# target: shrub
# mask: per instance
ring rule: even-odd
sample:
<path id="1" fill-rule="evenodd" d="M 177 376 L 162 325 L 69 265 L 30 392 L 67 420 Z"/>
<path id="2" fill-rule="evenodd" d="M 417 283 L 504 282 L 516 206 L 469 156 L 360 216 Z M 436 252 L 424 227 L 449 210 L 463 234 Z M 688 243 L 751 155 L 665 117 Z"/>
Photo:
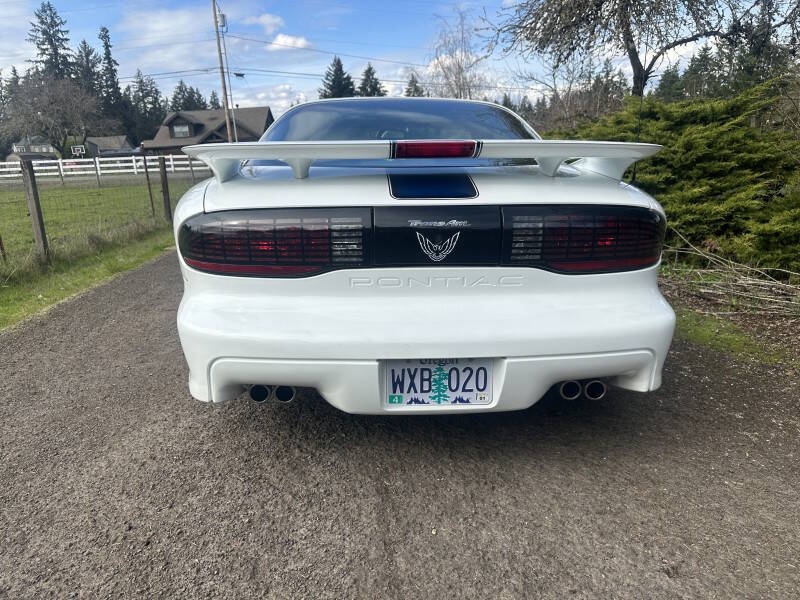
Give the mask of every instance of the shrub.
<path id="1" fill-rule="evenodd" d="M 668 103 L 647 97 L 641 104 L 641 141 L 663 144 L 664 148 L 657 156 L 637 164 L 635 183 L 662 203 L 672 226 L 694 243 L 720 252 L 733 259 L 763 266 L 800 270 L 800 143 L 786 131 L 774 125 L 773 109 L 780 100 L 776 82 L 755 87 L 732 99 Z M 631 97 L 622 111 L 560 134 L 570 138 L 636 141 L 640 100 Z"/>

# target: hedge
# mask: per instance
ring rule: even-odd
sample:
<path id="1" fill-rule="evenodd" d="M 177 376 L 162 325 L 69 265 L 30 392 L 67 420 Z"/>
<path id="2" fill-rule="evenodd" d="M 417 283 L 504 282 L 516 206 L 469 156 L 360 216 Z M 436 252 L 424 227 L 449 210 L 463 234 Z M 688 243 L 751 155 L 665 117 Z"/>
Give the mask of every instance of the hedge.
<path id="1" fill-rule="evenodd" d="M 775 124 L 775 107 L 780 99 L 775 82 L 752 88 L 736 98 L 669 103 L 650 98 L 641 101 L 641 124 L 640 141 L 662 144 L 664 148 L 659 154 L 638 164 L 635 184 L 654 196 L 665 208 L 670 224 L 691 241 L 733 259 L 755 265 L 800 270 L 800 142 L 786 129 Z M 640 100 L 631 97 L 623 110 L 566 132 L 557 132 L 559 137 L 601 140 L 636 141 Z M 632 173 L 629 169 L 625 180 L 630 181 Z"/>

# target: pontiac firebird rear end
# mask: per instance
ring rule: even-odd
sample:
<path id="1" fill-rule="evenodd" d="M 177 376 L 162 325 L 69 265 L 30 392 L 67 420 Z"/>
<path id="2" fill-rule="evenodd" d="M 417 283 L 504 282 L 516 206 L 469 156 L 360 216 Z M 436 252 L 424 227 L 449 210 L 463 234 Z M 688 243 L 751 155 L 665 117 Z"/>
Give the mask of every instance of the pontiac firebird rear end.
<path id="1" fill-rule="evenodd" d="M 644 392 L 657 389 L 674 327 L 674 313 L 659 293 L 656 278 L 665 228 L 664 210 L 646 194 L 618 181 L 629 164 L 658 150 L 652 145 L 542 141 L 512 113 L 490 104 L 439 100 L 366 99 L 310 103 L 291 110 L 278 120 L 259 143 L 198 145 L 185 150 L 210 164 L 216 179 L 190 189 L 176 210 L 175 229 L 185 287 L 177 324 L 190 372 L 189 389 L 197 400 L 220 402 L 239 396 L 247 385 L 314 387 L 334 406 L 351 413 L 416 414 L 524 409 L 539 400 L 550 387 L 562 381 L 602 379 L 622 388 Z M 438 115 L 441 131 L 429 130 Z"/>

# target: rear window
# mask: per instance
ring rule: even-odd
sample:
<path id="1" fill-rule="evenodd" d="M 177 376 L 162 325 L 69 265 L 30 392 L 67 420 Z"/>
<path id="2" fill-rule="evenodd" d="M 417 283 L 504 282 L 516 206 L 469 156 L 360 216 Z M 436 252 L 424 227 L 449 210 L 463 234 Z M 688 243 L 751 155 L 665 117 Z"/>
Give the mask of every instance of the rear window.
<path id="1" fill-rule="evenodd" d="M 519 118 L 500 107 L 489 104 L 441 99 L 349 99 L 311 103 L 292 109 L 274 123 L 262 138 L 262 141 L 313 141 L 439 139 L 538 139 L 537 134 Z"/>

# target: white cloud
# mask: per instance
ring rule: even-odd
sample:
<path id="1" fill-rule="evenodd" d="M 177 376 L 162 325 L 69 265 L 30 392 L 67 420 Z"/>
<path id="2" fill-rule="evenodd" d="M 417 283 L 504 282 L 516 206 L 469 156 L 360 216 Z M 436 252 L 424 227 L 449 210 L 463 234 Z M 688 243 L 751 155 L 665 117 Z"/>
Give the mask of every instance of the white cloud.
<path id="1" fill-rule="evenodd" d="M 293 48 L 310 48 L 311 44 L 304 36 L 294 36 L 281 33 L 274 38 L 271 44 L 265 48 L 269 51 L 274 51 L 285 50 Z"/>
<path id="2" fill-rule="evenodd" d="M 261 25 L 263 28 L 266 35 L 271 35 L 286 25 L 284 21 L 280 16 L 268 13 L 264 13 L 257 17 L 253 16 L 246 17 L 243 21 L 244 24 L 249 25 Z"/>
<path id="3" fill-rule="evenodd" d="M 11 67 L 16 66 L 21 75 L 31 65 L 25 61 L 35 55 L 35 49 L 32 44 L 26 41 L 28 22 L 33 19 L 32 12 L 26 5 L 14 4 L 8 6 L 3 6 L 2 17 L 0 21 L 0 68 L 3 76 L 7 76 Z"/>
<path id="4" fill-rule="evenodd" d="M 283 83 L 270 87 L 253 89 L 252 87 L 244 92 L 237 92 L 236 101 L 241 106 L 255 106 L 268 105 L 276 117 L 284 112 L 294 103 L 308 101 L 308 95 L 303 91 L 295 89 L 294 86 L 288 83 Z"/>
<path id="5" fill-rule="evenodd" d="M 126 37 L 135 37 L 145 42 L 153 40 L 153 48 L 144 48 L 141 53 L 120 56 L 120 76 L 130 75 L 139 67 L 146 73 L 151 71 L 188 69 L 215 65 L 216 45 L 211 41 L 165 46 L 160 44 L 175 36 L 175 31 L 196 31 L 199 23 L 205 23 L 210 20 L 205 6 L 193 8 L 169 9 L 154 10 L 146 9 L 125 10 L 122 20 L 111 35 L 122 33 Z"/>

